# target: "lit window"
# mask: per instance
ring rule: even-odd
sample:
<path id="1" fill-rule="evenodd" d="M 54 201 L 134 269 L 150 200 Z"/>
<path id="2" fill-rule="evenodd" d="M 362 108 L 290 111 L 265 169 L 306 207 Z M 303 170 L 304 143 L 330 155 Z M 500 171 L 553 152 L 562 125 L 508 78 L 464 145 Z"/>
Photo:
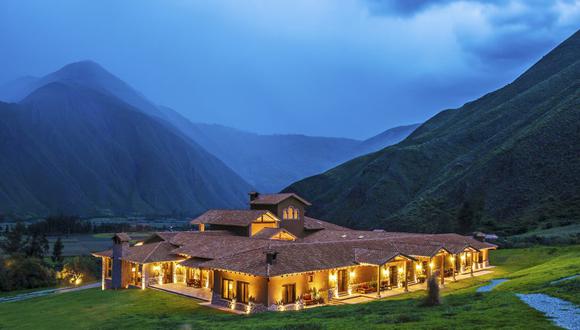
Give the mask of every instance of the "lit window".
<path id="1" fill-rule="evenodd" d="M 295 303 L 296 299 L 296 295 L 295 284 L 290 284 L 286 285 L 283 285 L 283 297 L 282 301 L 284 305 L 285 304 Z"/>
<path id="2" fill-rule="evenodd" d="M 229 300 L 233 299 L 234 291 L 233 285 L 234 281 L 232 280 L 226 279 L 222 279 L 222 298 L 225 299 Z"/>
<path id="3" fill-rule="evenodd" d="M 283 219 L 287 220 L 290 219 L 295 219 L 293 220 L 299 219 L 299 209 L 292 206 L 289 206 L 283 210 Z"/>
<path id="4" fill-rule="evenodd" d="M 244 303 L 248 303 L 249 299 L 249 283 L 245 282 L 238 281 L 237 284 L 237 290 L 236 297 L 239 302 Z"/>

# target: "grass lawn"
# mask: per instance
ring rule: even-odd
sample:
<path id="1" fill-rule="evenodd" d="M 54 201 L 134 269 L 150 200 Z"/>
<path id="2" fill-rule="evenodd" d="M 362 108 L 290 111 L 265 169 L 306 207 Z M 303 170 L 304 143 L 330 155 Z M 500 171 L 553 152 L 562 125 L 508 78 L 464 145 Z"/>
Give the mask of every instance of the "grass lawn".
<path id="1" fill-rule="evenodd" d="M 201 306 L 191 299 L 151 290 L 102 291 L 94 289 L 12 303 L 0 304 L 0 329 L 133 329 L 157 329 L 161 328 L 204 329 L 208 328 L 295 329 L 397 328 L 420 329 L 487 328 L 534 329 L 551 329 L 556 327 L 541 314 L 530 308 L 515 296 L 515 292 L 542 292 L 578 303 L 579 283 L 578 279 L 549 286 L 550 281 L 580 273 L 580 246 L 564 247 L 541 247 L 526 249 L 499 250 L 492 253 L 492 264 L 498 265 L 493 274 L 447 284 L 442 293 L 444 302 L 441 306 L 429 308 L 419 306 L 424 292 L 416 292 L 370 303 L 355 305 L 321 307 L 298 312 L 266 313 L 249 316 L 232 315 Z M 489 293 L 476 293 L 475 289 L 490 279 L 506 277 L 511 279 Z"/>

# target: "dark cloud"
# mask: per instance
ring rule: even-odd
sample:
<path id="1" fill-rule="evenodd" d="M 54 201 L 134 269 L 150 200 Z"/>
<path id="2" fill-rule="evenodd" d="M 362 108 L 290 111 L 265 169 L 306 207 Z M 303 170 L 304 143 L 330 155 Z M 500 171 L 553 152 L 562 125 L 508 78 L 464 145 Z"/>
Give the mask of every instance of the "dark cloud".
<path id="1" fill-rule="evenodd" d="M 366 0 L 370 11 L 372 14 L 381 15 L 395 15 L 410 16 L 433 6 L 453 2 L 453 0 Z"/>

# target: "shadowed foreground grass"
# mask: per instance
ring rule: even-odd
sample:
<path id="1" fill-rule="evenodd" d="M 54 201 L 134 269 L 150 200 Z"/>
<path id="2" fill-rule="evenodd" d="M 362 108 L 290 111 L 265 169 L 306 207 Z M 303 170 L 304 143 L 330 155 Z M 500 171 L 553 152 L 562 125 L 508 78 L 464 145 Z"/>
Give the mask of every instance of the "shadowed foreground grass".
<path id="1" fill-rule="evenodd" d="M 430 308 L 420 306 L 424 292 L 417 292 L 388 299 L 359 305 L 321 307 L 299 312 L 267 313 L 249 316 L 232 315 L 201 306 L 191 299 L 151 290 L 101 291 L 97 289 L 77 292 L 13 303 L 0 304 L 0 328 L 5 329 L 139 329 L 164 328 L 201 329 L 212 328 L 301 329 L 387 328 L 391 327 L 415 329 L 492 328 L 548 329 L 555 328 L 543 315 L 530 308 L 515 297 L 514 292 L 543 292 L 578 303 L 578 279 L 552 286 L 545 284 L 557 279 L 576 274 L 580 271 L 580 246 L 555 248 L 547 247 L 495 251 L 492 262 L 499 265 L 493 274 L 448 284 L 442 291 L 443 305 Z M 496 277 L 512 278 L 492 292 L 483 294 L 475 293 L 475 288 Z"/>

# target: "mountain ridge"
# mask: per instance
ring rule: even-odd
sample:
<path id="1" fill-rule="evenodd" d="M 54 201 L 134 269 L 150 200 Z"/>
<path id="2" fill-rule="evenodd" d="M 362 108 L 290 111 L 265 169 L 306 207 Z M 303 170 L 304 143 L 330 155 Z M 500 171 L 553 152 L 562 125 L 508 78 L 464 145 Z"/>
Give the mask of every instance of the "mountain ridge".
<path id="1" fill-rule="evenodd" d="M 580 154 L 580 147 L 575 136 L 580 129 L 574 125 L 579 119 L 580 32 L 577 32 L 511 83 L 455 110 L 444 110 L 426 122 L 400 143 L 375 153 L 352 160 L 323 174 L 297 182 L 284 190 L 296 192 L 310 199 L 314 205 L 326 205 L 311 210 L 315 216 L 336 220 L 340 224 L 364 228 L 376 227 L 394 230 L 420 230 L 430 232 L 456 231 L 465 232 L 476 229 L 513 233 L 545 225 L 559 225 L 571 221 L 580 221 L 580 211 L 573 196 L 576 189 L 570 185 L 580 175 L 580 165 L 574 155 Z M 537 149 L 550 142 L 550 148 Z M 543 173 L 544 178 L 538 178 L 538 173 Z M 534 157 L 526 152 L 544 157 Z"/>

